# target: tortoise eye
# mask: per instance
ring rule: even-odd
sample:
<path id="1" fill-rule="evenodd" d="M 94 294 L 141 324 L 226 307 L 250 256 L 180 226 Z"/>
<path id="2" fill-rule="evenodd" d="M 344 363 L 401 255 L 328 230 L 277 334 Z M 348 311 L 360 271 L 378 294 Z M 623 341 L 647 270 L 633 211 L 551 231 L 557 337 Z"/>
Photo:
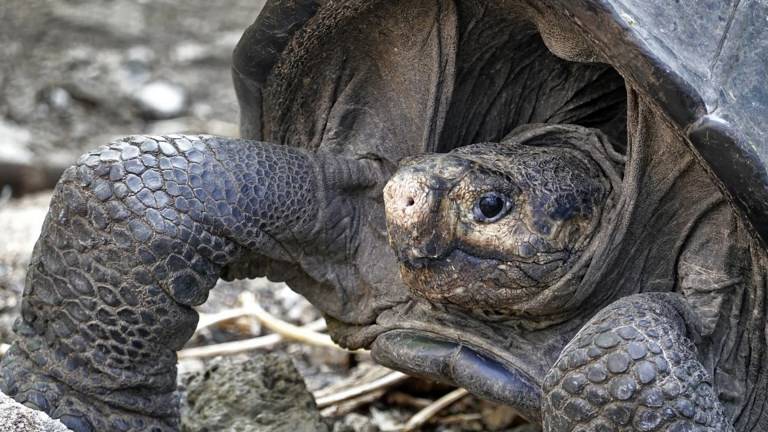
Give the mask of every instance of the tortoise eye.
<path id="1" fill-rule="evenodd" d="M 475 219 L 480 222 L 494 222 L 506 214 L 512 206 L 511 201 L 505 196 L 496 192 L 491 192 L 483 195 L 479 198 L 473 210 Z"/>

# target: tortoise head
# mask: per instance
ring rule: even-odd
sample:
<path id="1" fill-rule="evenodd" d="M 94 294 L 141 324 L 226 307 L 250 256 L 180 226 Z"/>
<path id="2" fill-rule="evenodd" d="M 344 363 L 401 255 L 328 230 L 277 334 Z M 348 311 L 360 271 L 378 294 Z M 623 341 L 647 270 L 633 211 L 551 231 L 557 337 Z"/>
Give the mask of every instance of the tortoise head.
<path id="1" fill-rule="evenodd" d="M 513 405 L 526 417 L 536 419 L 539 378 L 568 337 L 587 315 L 583 299 L 593 292 L 592 278 L 585 277 L 592 265 L 612 228 L 621 188 L 620 167 L 610 156 L 607 139 L 600 131 L 572 125 L 527 125 L 512 132 L 503 142 L 469 145 L 448 153 L 408 157 L 383 189 L 389 240 L 398 260 L 403 280 L 412 293 L 412 304 L 380 317 L 377 323 L 388 329 L 377 337 L 372 346 L 374 358 L 381 363 L 410 373 L 453 382 L 485 397 Z"/>
<path id="2" fill-rule="evenodd" d="M 545 146 L 512 142 L 506 143 L 486 143 L 467 146 L 450 153 L 409 158 L 389 182 L 384 191 L 389 238 L 400 263 L 401 275 L 414 294 L 433 302 L 449 303 L 470 311 L 480 311 L 485 316 L 533 316 L 549 312 L 549 290 L 574 268 L 595 234 L 611 188 L 610 182 L 596 161 L 586 152 L 571 145 L 566 141 Z"/>

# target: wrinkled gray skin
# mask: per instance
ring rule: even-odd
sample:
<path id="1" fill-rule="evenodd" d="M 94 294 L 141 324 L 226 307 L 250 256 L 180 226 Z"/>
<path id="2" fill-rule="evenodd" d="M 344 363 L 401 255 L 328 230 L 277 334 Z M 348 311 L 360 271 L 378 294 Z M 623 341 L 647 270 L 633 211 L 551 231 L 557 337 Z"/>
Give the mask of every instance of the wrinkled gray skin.
<path id="1" fill-rule="evenodd" d="M 284 281 L 324 311 L 333 339 L 350 348 L 371 347 L 375 360 L 406 372 L 460 385 L 481 396 L 509 404 L 548 431 L 591 430 L 763 430 L 768 418 L 765 402 L 765 252 L 685 144 L 683 133 L 664 117 L 650 96 L 636 90 L 631 76 L 621 77 L 604 63 L 610 63 L 566 17 L 533 1 L 347 1 L 270 2 L 235 52 L 235 83 L 242 109 L 242 139 L 199 136 L 128 137 L 85 155 L 60 179 L 30 267 L 15 344 L 2 361 L 0 389 L 24 404 L 46 411 L 76 431 L 165 431 L 178 429 L 174 355 L 192 333 L 198 318 L 192 307 L 204 302 L 216 279 L 266 276 Z M 405 175 L 455 184 L 457 171 L 479 166 L 465 192 L 491 184 L 509 197 L 526 197 L 496 221 L 475 226 L 466 211 L 402 220 L 392 216 L 409 196 L 396 187 Z M 391 229 L 387 232 L 383 189 L 403 160 L 403 169 L 387 189 Z M 463 193 L 438 199 L 450 211 L 474 195 Z M 408 157 L 455 150 L 450 156 Z"/>

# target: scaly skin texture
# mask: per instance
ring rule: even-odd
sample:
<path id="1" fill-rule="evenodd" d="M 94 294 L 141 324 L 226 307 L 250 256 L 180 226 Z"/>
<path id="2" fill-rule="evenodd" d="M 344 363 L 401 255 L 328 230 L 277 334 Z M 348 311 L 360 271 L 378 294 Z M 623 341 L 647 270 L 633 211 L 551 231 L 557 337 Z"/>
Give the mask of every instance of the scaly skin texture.
<path id="1" fill-rule="evenodd" d="M 606 432 L 611 431 L 723 432 L 734 431 L 714 391 L 711 378 L 700 360 L 686 323 L 685 302 L 675 294 L 641 294 L 619 300 L 598 313 L 576 336 L 566 347 L 544 381 L 543 419 L 545 432 Z"/>
<path id="2" fill-rule="evenodd" d="M 161 138 L 135 137 L 120 140 L 84 156 L 64 174 L 55 191 L 49 213 L 31 263 L 17 331 L 21 337 L 2 362 L 1 390 L 23 403 L 47 412 L 76 431 L 168 431 L 177 429 L 176 353 L 193 333 L 198 318 L 191 306 L 203 303 L 225 265 L 236 265 L 253 249 L 279 260 L 321 224 L 317 207 L 322 202 L 317 165 L 301 151 L 283 146 L 208 137 L 177 136 Z"/>

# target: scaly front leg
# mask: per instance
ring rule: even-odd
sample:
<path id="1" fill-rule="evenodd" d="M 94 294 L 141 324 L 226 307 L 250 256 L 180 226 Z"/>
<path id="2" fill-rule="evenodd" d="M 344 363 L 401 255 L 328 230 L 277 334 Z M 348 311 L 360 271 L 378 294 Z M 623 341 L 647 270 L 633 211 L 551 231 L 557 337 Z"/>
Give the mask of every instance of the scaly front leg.
<path id="1" fill-rule="evenodd" d="M 682 299 L 674 294 L 648 293 L 633 296 L 617 301 L 596 315 L 566 347 L 544 381 L 545 396 L 543 406 L 544 430 L 548 432 L 658 431 L 671 432 L 695 431 L 708 432 L 732 431 L 733 427 L 716 395 L 709 376 L 700 361 L 686 325 L 691 318 Z"/>
<path id="2" fill-rule="evenodd" d="M 340 236 L 327 235 L 345 213 L 328 211 L 325 192 L 356 176 L 366 178 L 355 169 L 357 163 L 277 145 L 209 137 L 178 136 L 162 138 L 135 137 L 123 139 L 81 158 L 77 165 L 68 169 L 56 187 L 49 212 L 31 262 L 22 303 L 22 315 L 15 327 L 20 337 L 2 361 L 1 390 L 21 402 L 50 414 L 76 431 L 177 431 L 176 353 L 196 329 L 197 315 L 192 306 L 202 304 L 224 268 L 240 266 L 254 254 L 281 262 L 292 262 L 294 252 L 309 244 L 313 250 L 328 250 Z"/>

